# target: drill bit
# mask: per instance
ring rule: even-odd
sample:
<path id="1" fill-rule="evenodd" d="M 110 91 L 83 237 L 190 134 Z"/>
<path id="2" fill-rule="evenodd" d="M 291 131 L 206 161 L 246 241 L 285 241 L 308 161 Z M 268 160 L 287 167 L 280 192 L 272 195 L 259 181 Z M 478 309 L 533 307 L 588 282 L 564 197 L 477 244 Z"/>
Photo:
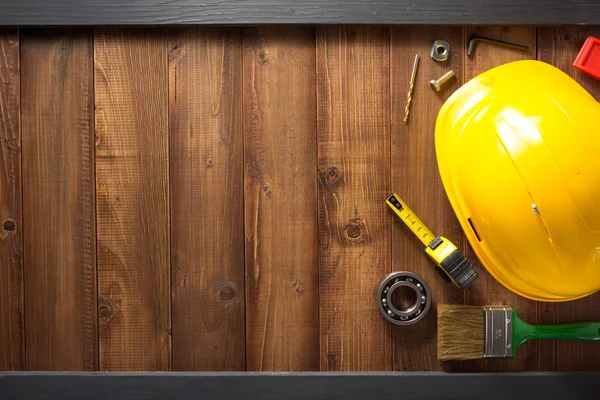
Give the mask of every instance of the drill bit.
<path id="1" fill-rule="evenodd" d="M 412 95 L 414 87 L 416 75 L 418 67 L 419 61 L 419 57 L 418 53 L 415 57 L 409 88 L 407 98 L 407 103 L 405 109 L 404 118 L 404 122 L 407 124 L 410 111 L 410 108 L 412 100 Z"/>

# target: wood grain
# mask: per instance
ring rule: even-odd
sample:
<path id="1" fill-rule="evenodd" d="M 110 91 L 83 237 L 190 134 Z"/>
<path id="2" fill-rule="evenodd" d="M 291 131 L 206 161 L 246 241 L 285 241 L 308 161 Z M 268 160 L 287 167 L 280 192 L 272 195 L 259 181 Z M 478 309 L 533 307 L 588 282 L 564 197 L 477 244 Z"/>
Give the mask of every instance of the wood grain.
<path id="1" fill-rule="evenodd" d="M 600 37 L 600 27 L 562 27 L 560 28 L 538 28 L 538 59 L 551 64 L 564 71 L 577 81 L 593 96 L 600 101 L 600 86 L 598 81 L 574 68 L 572 64 L 588 36 Z M 574 371 L 597 371 L 600 367 L 600 348 L 597 343 L 583 342 L 558 341 L 549 343 L 550 347 L 539 353 L 546 356 L 544 362 L 540 359 L 540 369 L 547 370 Z M 600 320 L 600 292 L 579 300 L 561 303 L 549 304 L 539 303 L 539 322 L 549 324 L 575 322 L 590 320 L 595 321 Z"/>
<path id="2" fill-rule="evenodd" d="M 245 210 L 247 329 L 247 369 L 253 371 L 319 370 L 318 257 L 316 207 L 316 122 L 315 29 L 301 28 L 257 28 L 244 30 L 244 74 Z"/>
<path id="3" fill-rule="evenodd" d="M 206 0 L 200 1 L 180 0 L 111 0 L 100 3 L 92 0 L 3 0 L 0 4 L 0 25 L 93 25 L 199 25 L 234 25 L 281 24 L 329 25 L 334 24 L 443 24 L 518 24 L 522 25 L 597 24 L 600 6 L 596 0 L 546 0 L 542 2 L 526 0 L 496 0 L 492 1 L 470 0 L 425 0 L 380 0 L 376 1 L 354 0 L 330 0 L 326 1 L 304 0 Z"/>
<path id="4" fill-rule="evenodd" d="M 386 209 L 385 200 L 390 192 L 390 62 L 389 29 L 366 27 L 333 27 L 317 29 L 317 83 L 319 202 L 320 289 L 321 369 L 331 371 L 370 370 L 390 370 L 392 366 L 391 327 L 379 313 L 375 300 L 377 288 L 382 279 L 391 272 L 390 231 L 392 218 Z"/>
<path id="5" fill-rule="evenodd" d="M 92 48 L 91 31 L 85 30 L 45 31 L 22 31 L 21 45 L 23 207 L 25 318 L 26 369 L 31 370 L 94 370 L 98 367 L 96 300 L 96 261 L 95 242 Z"/>
<path id="6" fill-rule="evenodd" d="M 0 296 L 0 370 L 20 370 L 24 368 L 23 303 L 22 221 L 21 212 L 21 141 L 20 118 L 20 94 L 19 33 L 17 29 L 0 29 L 0 138 L 2 142 L 0 153 L 0 225 Z"/>
<path id="7" fill-rule="evenodd" d="M 463 240 L 461 229 L 449 204 L 442 185 L 436 161 L 434 137 L 436 116 L 443 103 L 462 83 L 464 46 L 461 27 L 442 28 L 428 27 L 401 28 L 392 28 L 391 67 L 392 113 L 392 188 L 436 235 L 443 235 L 456 244 Z M 464 291 L 447 284 L 434 269 L 430 259 L 424 254 L 423 245 L 405 225 L 390 210 L 386 209 L 386 217 L 392 220 L 392 270 L 397 271 L 405 270 L 417 273 L 425 280 L 433 294 L 434 306 L 440 303 L 464 303 Z M 438 370 L 443 367 L 437 359 L 436 311 L 433 306 L 426 318 L 414 326 L 394 328 L 394 370 Z M 451 44 L 451 56 L 447 62 L 436 62 L 429 57 L 429 47 L 438 38 L 443 38 Z M 420 60 L 408 123 L 403 122 L 405 106 L 415 54 L 419 54 Z M 454 70 L 456 78 L 450 79 L 438 94 L 429 85 L 429 80 L 438 78 L 449 70 Z"/>
<path id="8" fill-rule="evenodd" d="M 173 29 L 169 33 L 170 153 L 172 282 L 173 370 L 245 370 L 244 265 L 243 214 L 243 138 L 241 114 L 241 31 L 237 29 L 189 29 Z"/>
<path id="9" fill-rule="evenodd" d="M 536 59 L 536 29 L 532 27 L 504 27 L 467 27 L 466 36 L 467 42 L 472 34 L 493 38 L 529 46 L 530 50 L 525 52 L 484 43 L 477 43 L 473 55 L 469 57 L 465 55 L 465 82 L 489 69 L 508 62 L 527 59 Z M 537 323 L 537 303 L 522 297 L 510 291 L 492 277 L 478 260 L 476 256 L 468 244 L 464 240 L 464 249 L 467 255 L 475 264 L 479 273 L 479 278 L 475 285 L 466 292 L 467 303 L 473 305 L 513 305 L 520 317 L 531 323 Z M 467 371 L 513 371 L 536 370 L 538 366 L 538 346 L 539 342 L 528 343 L 519 350 L 516 357 L 502 360 L 494 359 L 481 360 L 467 363 Z M 550 362 L 549 359 L 543 362 Z"/>
<path id="10" fill-rule="evenodd" d="M 104 29 L 96 31 L 95 42 L 97 211 L 98 215 L 98 276 L 100 343 L 100 368 L 104 371 L 129 370 L 169 370 L 171 365 L 170 307 L 169 178 L 168 149 L 168 96 L 167 43 L 164 30 L 117 30 Z"/>

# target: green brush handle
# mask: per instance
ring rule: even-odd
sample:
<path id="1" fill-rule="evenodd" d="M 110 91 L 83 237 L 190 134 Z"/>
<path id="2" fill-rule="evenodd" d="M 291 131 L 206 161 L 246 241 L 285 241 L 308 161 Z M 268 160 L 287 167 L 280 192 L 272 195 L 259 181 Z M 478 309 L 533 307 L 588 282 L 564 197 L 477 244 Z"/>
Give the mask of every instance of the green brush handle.
<path id="1" fill-rule="evenodd" d="M 513 356 L 521 345 L 527 341 L 537 339 L 560 339 L 584 341 L 600 341 L 600 322 L 581 322 L 568 324 L 554 325 L 535 325 L 527 324 L 516 315 L 513 310 Z"/>

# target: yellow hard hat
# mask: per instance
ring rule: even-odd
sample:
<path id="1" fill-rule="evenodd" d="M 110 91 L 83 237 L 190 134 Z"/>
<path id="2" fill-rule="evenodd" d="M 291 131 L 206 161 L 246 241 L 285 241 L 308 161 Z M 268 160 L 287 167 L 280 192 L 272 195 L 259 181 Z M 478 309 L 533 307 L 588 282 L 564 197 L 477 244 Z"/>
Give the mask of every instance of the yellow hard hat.
<path id="1" fill-rule="evenodd" d="M 509 289 L 527 298 L 543 301 L 566 301 L 586 296 L 600 289 L 600 104 L 569 76 L 551 65 L 536 61 L 518 61 L 494 68 L 473 79 L 455 92 L 443 106 L 437 119 L 435 139 L 438 164 L 445 190 L 461 225 L 475 253 L 492 276 Z"/>

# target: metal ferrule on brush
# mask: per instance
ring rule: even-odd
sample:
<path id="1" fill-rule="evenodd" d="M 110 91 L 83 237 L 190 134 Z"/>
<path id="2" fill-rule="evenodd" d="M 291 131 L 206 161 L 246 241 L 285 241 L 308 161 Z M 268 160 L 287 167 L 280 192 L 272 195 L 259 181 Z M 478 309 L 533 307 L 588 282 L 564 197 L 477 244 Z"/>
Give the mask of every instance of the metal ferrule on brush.
<path id="1" fill-rule="evenodd" d="M 485 334 L 484 357 L 512 357 L 512 308 L 510 307 L 484 307 L 485 313 Z"/>

